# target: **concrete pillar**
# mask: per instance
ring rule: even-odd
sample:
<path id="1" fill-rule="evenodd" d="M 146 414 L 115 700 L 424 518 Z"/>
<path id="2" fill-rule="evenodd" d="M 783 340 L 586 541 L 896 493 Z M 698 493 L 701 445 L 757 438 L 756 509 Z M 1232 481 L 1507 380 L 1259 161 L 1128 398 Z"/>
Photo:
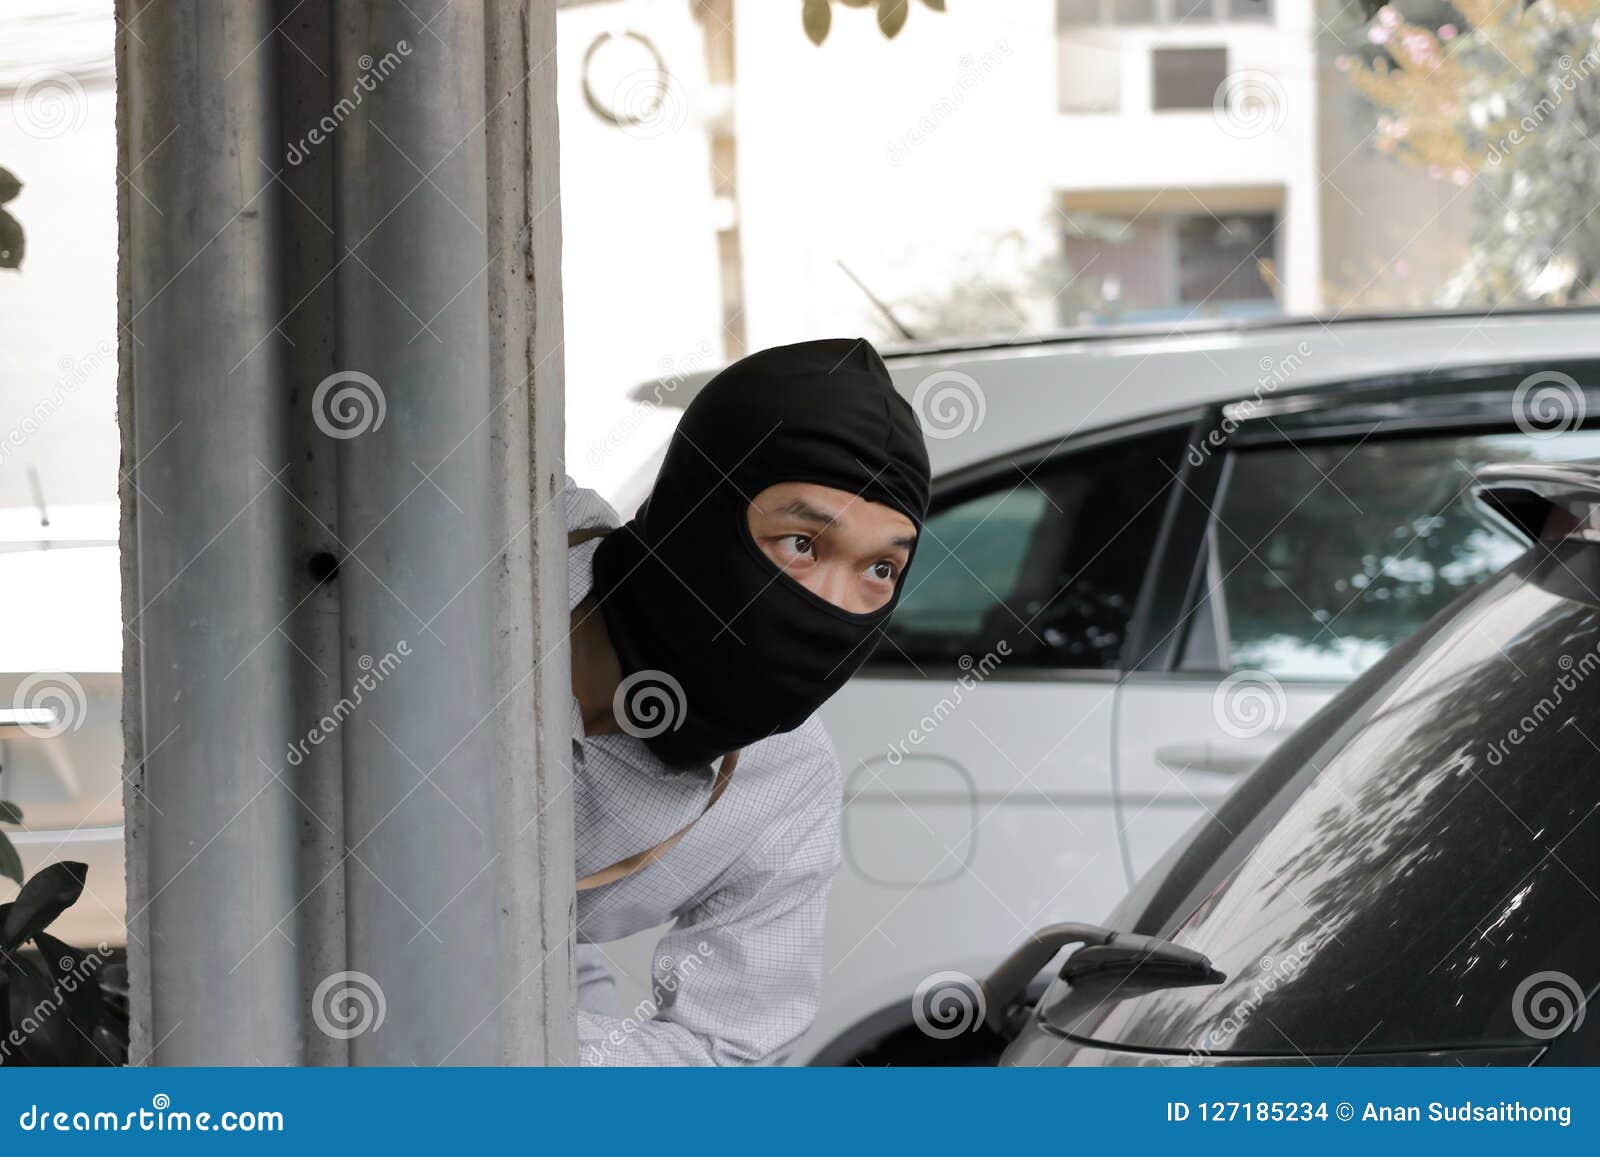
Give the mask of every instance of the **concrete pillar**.
<path id="1" fill-rule="evenodd" d="M 559 222 L 554 79 L 555 0 L 363 0 L 211 4 L 119 2 L 120 168 L 140 170 L 140 191 L 121 192 L 124 502 L 130 923 L 136 1059 L 159 1063 L 532 1063 L 571 1060 L 571 817 L 565 767 L 568 680 L 561 477 Z"/>

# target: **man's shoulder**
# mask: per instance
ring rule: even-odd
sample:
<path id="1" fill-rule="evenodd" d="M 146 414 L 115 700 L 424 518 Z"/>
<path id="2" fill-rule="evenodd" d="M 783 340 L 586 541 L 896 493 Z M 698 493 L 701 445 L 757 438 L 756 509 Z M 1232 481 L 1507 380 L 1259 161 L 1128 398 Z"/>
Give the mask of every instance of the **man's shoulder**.
<path id="1" fill-rule="evenodd" d="M 746 783 L 759 778 L 778 812 L 791 814 L 796 810 L 836 811 L 842 802 L 843 774 L 835 748 L 820 719 L 815 714 L 794 730 L 769 737 L 747 746 L 741 753 L 735 776 L 746 775 Z"/>
<path id="2" fill-rule="evenodd" d="M 614 528 L 620 525 L 620 518 L 614 509 L 598 492 L 578 485 L 570 475 L 566 475 L 564 490 L 565 522 L 569 531 L 585 527 L 600 526 Z"/>
<path id="3" fill-rule="evenodd" d="M 818 716 L 814 714 L 798 727 L 788 732 L 775 735 L 748 745 L 741 754 L 740 761 L 743 765 L 747 760 L 765 767 L 777 767 L 814 772 L 826 765 L 834 778 L 840 778 L 838 757 L 830 737 Z"/>
<path id="4" fill-rule="evenodd" d="M 614 529 L 621 523 L 612 506 L 595 491 L 580 486 L 567 474 L 564 489 L 565 520 L 570 542 L 571 533 L 584 528 L 599 527 Z M 597 536 L 590 536 L 587 540 L 568 547 L 568 574 L 569 610 L 575 611 L 592 587 L 592 559 L 599 544 Z"/>

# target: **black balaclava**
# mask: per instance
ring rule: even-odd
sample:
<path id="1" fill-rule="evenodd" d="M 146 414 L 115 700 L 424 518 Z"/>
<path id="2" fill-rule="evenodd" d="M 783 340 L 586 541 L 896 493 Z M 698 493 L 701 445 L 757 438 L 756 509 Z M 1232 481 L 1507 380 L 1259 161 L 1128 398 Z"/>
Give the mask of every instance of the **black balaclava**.
<path id="1" fill-rule="evenodd" d="M 640 737 L 668 767 L 689 770 L 757 740 L 798 727 L 846 681 L 868 657 L 904 586 L 904 569 L 889 604 L 868 614 L 851 613 L 828 602 L 782 571 L 765 555 L 750 533 L 746 510 L 759 492 L 776 483 L 805 482 L 837 488 L 900 511 L 920 529 L 930 496 L 929 462 L 912 407 L 896 393 L 881 357 L 865 339 L 829 339 L 767 349 L 735 362 L 712 378 L 684 411 L 649 496 L 633 520 L 601 539 L 593 560 L 594 588 L 624 677 L 615 705 L 625 730 Z"/>

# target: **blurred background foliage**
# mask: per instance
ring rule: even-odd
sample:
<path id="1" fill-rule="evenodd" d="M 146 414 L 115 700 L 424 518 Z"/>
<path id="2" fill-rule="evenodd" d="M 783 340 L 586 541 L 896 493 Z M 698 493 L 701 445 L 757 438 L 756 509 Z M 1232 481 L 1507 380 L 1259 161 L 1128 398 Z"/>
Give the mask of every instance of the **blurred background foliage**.
<path id="1" fill-rule="evenodd" d="M 1367 17 L 1337 66 L 1375 110 L 1376 148 L 1443 181 L 1470 187 L 1471 256 L 1439 295 L 1444 305 L 1487 300 L 1563 305 L 1595 301 L 1600 267 L 1600 228 L 1594 192 L 1600 185 L 1600 78 L 1600 0 L 1540 0 L 1528 5 L 1490 0 L 1453 0 L 1451 4 L 1384 5 Z"/>

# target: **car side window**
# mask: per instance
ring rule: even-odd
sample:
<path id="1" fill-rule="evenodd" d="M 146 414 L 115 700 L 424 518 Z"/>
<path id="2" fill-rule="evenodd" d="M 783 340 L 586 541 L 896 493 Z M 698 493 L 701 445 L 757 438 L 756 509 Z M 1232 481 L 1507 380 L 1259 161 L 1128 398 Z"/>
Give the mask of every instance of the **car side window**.
<path id="1" fill-rule="evenodd" d="M 1472 479 L 1482 466 L 1500 461 L 1565 461 L 1600 456 L 1600 430 L 1575 430 L 1546 436 L 1502 433 L 1358 440 L 1242 449 L 1234 454 L 1226 489 L 1213 513 L 1203 594 L 1188 623 L 1180 667 L 1189 670 L 1260 670 L 1280 678 L 1351 680 L 1460 594 L 1501 568 L 1523 550 L 1519 540 L 1483 517 L 1471 500 Z"/>
<path id="2" fill-rule="evenodd" d="M 1146 434 L 1064 455 L 1027 469 L 1017 465 L 959 494 L 926 521 L 905 591 L 874 659 L 876 666 L 946 666 L 993 652 L 1004 642 L 1007 662 L 1058 668 L 1111 670 L 1118 666 L 1186 436 L 1187 427 Z"/>

